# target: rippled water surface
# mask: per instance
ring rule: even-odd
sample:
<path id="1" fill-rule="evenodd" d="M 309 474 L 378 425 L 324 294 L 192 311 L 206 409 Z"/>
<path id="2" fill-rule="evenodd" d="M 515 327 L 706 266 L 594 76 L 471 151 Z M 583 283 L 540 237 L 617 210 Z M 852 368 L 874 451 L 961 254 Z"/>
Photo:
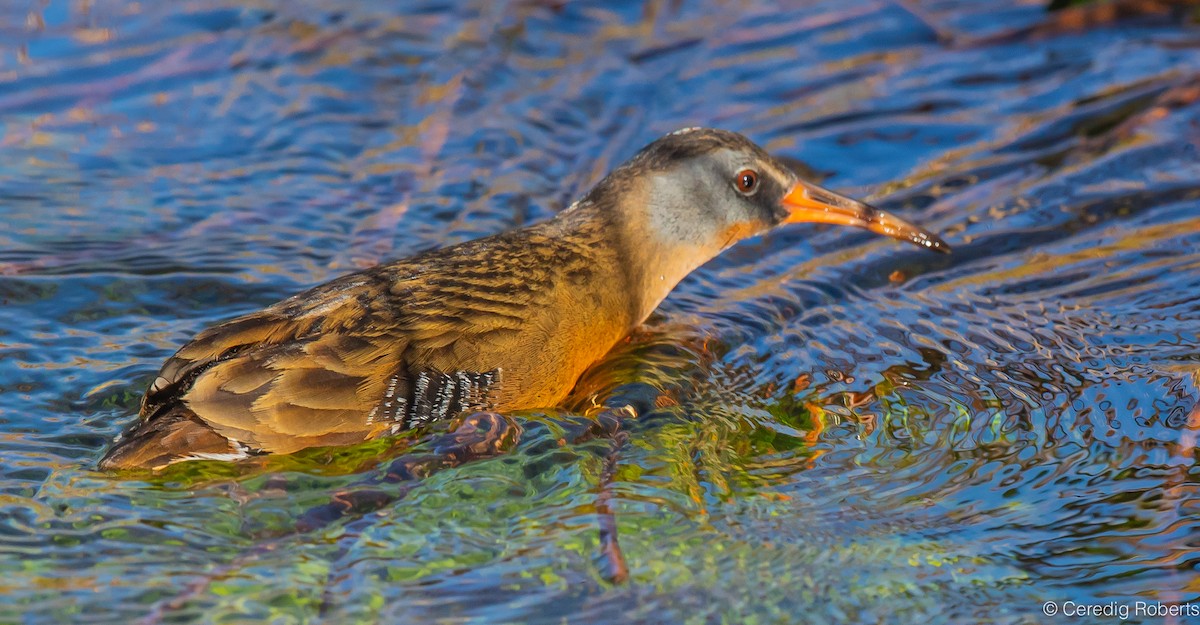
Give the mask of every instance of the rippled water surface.
<path id="1" fill-rule="evenodd" d="M 106 622 L 788 623 L 1041 623 L 1043 601 L 1095 604 L 1200 601 L 1197 433 L 1200 420 L 1200 31 L 1176 15 L 1140 16 L 1087 26 L 1047 16 L 1040 2 L 831 0 L 780 9 L 771 3 L 345 2 L 98 2 L 0 3 L 0 622 Z M 118 478 L 93 470 L 107 442 L 134 418 L 139 398 L 163 359 L 197 330 L 356 268 L 549 217 L 656 135 L 691 124 L 737 129 L 838 188 L 944 233 L 956 251 L 946 258 L 856 231 L 798 225 L 740 245 L 686 279 L 641 333 L 588 375 L 565 410 L 516 416 L 527 432 L 511 454 L 437 472 L 382 509 L 296 534 L 295 518 L 373 473 L 378 446 L 286 459 L 256 470 L 203 463 L 159 477 Z M 615 465 L 611 489 L 601 488 L 607 442 L 557 445 L 562 428 L 588 406 L 629 400 L 645 407 Z M 606 582 L 597 529 L 600 493 L 608 492 L 632 578 L 622 586 Z"/>

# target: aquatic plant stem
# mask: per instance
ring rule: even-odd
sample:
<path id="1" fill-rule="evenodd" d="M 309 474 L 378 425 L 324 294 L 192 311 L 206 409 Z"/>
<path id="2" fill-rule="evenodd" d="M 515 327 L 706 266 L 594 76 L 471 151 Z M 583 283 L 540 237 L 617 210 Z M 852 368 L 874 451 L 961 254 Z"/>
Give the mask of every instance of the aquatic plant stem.
<path id="1" fill-rule="evenodd" d="M 595 506 L 598 519 L 601 557 L 604 565 L 603 569 L 605 578 L 612 583 L 617 584 L 623 583 L 628 579 L 629 573 L 624 555 L 619 544 L 617 523 L 611 502 L 613 497 L 612 486 L 619 454 L 629 437 L 626 431 L 621 430 L 613 433 L 611 449 L 604 459 L 604 464 L 600 475 L 599 490 Z"/>

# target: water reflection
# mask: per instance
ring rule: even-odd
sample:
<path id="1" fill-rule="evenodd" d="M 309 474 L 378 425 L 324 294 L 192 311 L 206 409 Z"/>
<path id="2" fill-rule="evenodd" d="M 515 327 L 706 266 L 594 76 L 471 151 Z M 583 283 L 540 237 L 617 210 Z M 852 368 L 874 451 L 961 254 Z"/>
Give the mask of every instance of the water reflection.
<path id="1" fill-rule="evenodd" d="M 0 619 L 26 622 L 290 620 L 532 622 L 791 622 L 1037 622 L 1042 601 L 1196 601 L 1196 429 L 1200 422 L 1200 253 L 1196 145 L 1200 66 L 1194 29 L 1169 10 L 1104 24 L 1096 12 L 1046 15 L 1036 3 L 843 1 L 782 8 L 769 3 L 406 3 L 402 8 L 339 2 L 232 4 L 210 0 L 187 4 L 107 2 L 0 8 L 0 31 L 11 45 L 0 64 L 0 430 Z M 512 454 L 438 472 L 381 510 L 295 534 L 295 520 L 358 481 L 382 475 L 384 446 L 315 453 L 252 469 L 205 464 L 152 480 L 116 480 L 89 470 L 105 444 L 133 415 L 140 394 L 162 359 L 197 329 L 363 265 L 546 218 L 657 134 L 696 123 L 741 130 L 842 190 L 946 234 L 956 253 L 943 258 L 846 230 L 798 226 L 734 248 L 685 281 L 647 328 L 587 376 L 564 411 L 520 416 L 527 432 Z M 597 568 L 596 493 L 606 442 L 559 443 L 578 416 L 623 401 L 640 407 L 611 489 L 632 583 L 613 588 Z"/>

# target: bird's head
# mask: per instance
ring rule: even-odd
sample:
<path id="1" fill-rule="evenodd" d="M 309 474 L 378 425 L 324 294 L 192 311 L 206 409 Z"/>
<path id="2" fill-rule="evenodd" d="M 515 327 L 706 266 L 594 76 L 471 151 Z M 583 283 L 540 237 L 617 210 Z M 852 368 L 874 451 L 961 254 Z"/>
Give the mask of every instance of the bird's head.
<path id="1" fill-rule="evenodd" d="M 584 203 L 602 206 L 615 214 L 629 253 L 644 272 L 644 287 L 654 306 L 688 273 L 738 241 L 785 224 L 805 222 L 856 226 L 938 252 L 949 253 L 949 246 L 935 234 L 868 205 L 800 179 L 793 171 L 742 135 L 724 130 L 693 128 L 673 132 L 653 142 L 603 180 L 586 198 Z"/>
<path id="2" fill-rule="evenodd" d="M 671 133 L 651 143 L 613 174 L 612 178 L 638 178 L 644 194 L 638 204 L 645 208 L 644 224 L 666 239 L 722 249 L 738 241 L 784 224 L 807 222 L 855 226 L 941 252 L 949 252 L 949 246 L 934 234 L 862 202 L 838 194 L 801 179 L 787 167 L 741 134 L 716 129 L 690 128 Z"/>

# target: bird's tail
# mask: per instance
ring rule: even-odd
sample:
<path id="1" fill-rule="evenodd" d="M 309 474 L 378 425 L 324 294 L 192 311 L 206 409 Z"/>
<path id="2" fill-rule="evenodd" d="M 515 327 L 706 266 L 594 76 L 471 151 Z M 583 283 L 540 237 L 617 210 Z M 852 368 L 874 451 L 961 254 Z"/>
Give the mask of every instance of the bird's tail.
<path id="1" fill-rule="evenodd" d="M 105 470 L 140 469 L 158 469 L 179 461 L 194 459 L 204 459 L 233 460 L 246 457 L 246 450 L 235 442 L 218 433 L 184 406 L 175 406 L 167 411 L 153 415 L 140 421 L 120 436 L 99 463 L 99 468 Z"/>

